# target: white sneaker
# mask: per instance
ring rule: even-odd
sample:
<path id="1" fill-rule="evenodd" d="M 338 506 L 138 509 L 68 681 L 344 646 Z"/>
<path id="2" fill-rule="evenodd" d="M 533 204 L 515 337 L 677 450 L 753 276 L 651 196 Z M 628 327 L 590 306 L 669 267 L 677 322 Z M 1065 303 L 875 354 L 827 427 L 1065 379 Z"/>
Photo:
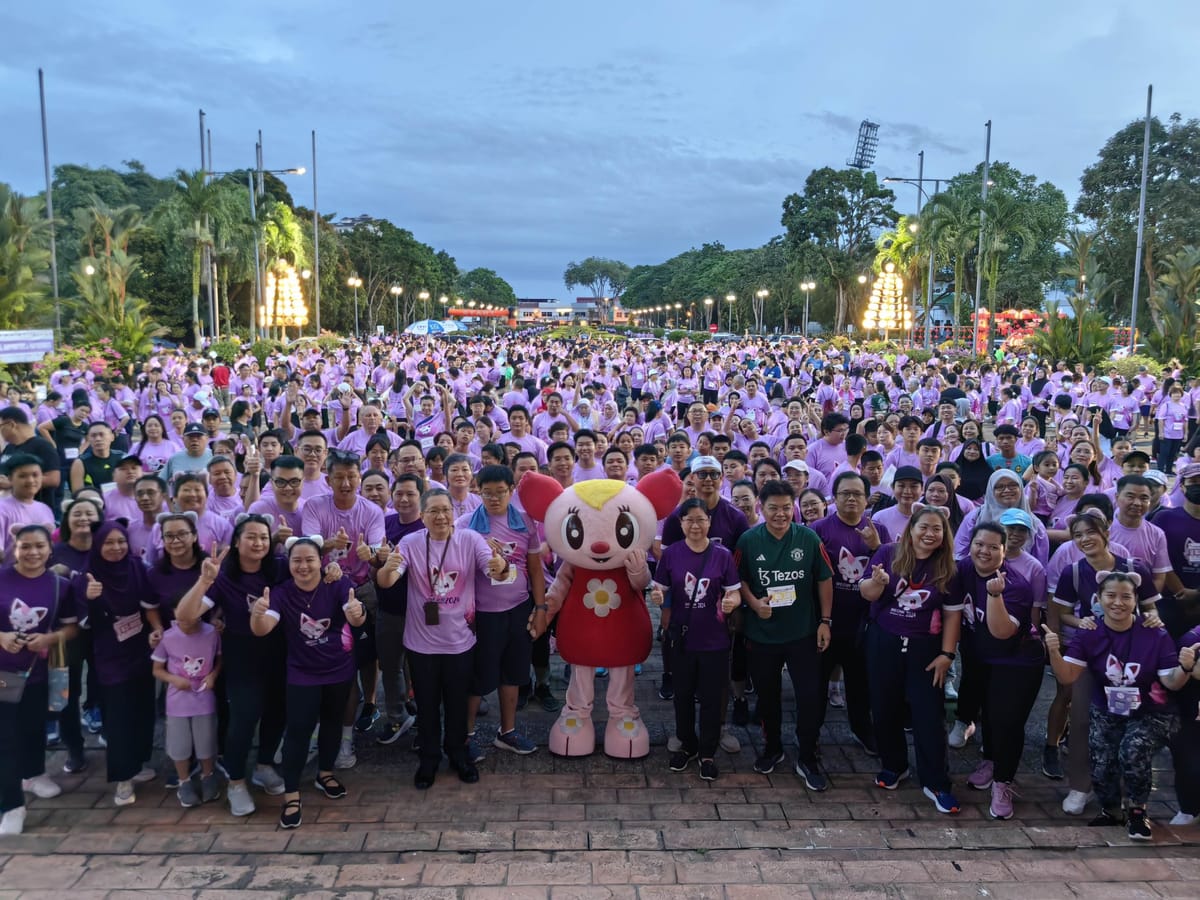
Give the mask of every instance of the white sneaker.
<path id="1" fill-rule="evenodd" d="M 157 778 L 157 772 L 153 769 L 149 767 L 144 767 L 130 780 L 135 784 L 141 784 L 151 782 Z"/>
<path id="2" fill-rule="evenodd" d="M 132 781 L 117 782 L 114 794 L 114 803 L 117 807 L 132 805 L 136 800 L 134 785 Z"/>
<path id="3" fill-rule="evenodd" d="M 29 779 L 22 779 L 22 788 L 24 792 L 31 793 L 39 799 L 49 799 L 59 796 L 62 792 L 61 787 L 44 773 Z"/>
<path id="4" fill-rule="evenodd" d="M 250 779 L 251 784 L 262 789 L 267 795 L 276 796 L 283 794 L 285 790 L 285 785 L 283 780 L 273 768 L 261 765 L 256 767 Z"/>
<path id="5" fill-rule="evenodd" d="M 256 808 L 247 786 L 243 783 L 234 785 L 230 784 L 227 790 L 227 797 L 231 813 L 234 817 L 241 817 L 253 814 Z"/>
<path id="6" fill-rule="evenodd" d="M 356 766 L 357 759 L 352 742 L 342 741 L 340 748 L 333 767 L 338 770 L 350 769 Z"/>
<path id="7" fill-rule="evenodd" d="M 0 835 L 19 835 L 23 833 L 26 816 L 26 808 L 22 806 L 10 810 L 4 813 L 0 820 Z"/>
<path id="8" fill-rule="evenodd" d="M 976 726 L 972 723 L 965 723 L 956 720 L 948 738 L 948 743 L 950 747 L 958 749 L 965 747 L 966 743 L 975 734 Z"/>
<path id="9" fill-rule="evenodd" d="M 1094 798 L 1094 793 L 1071 790 L 1063 801 L 1061 806 L 1065 814 L 1072 815 L 1082 815 L 1088 805 Z"/>
<path id="10" fill-rule="evenodd" d="M 844 681 L 830 681 L 827 693 L 829 705 L 834 708 L 844 708 L 846 704 L 845 689 Z"/>
<path id="11" fill-rule="evenodd" d="M 1168 822 L 1172 826 L 1190 826 L 1196 824 L 1197 820 L 1197 816 L 1180 811 Z"/>
<path id="12" fill-rule="evenodd" d="M 730 754 L 735 754 L 741 751 L 741 744 L 737 737 L 730 732 L 727 727 L 722 729 L 719 745 L 722 750 Z"/>

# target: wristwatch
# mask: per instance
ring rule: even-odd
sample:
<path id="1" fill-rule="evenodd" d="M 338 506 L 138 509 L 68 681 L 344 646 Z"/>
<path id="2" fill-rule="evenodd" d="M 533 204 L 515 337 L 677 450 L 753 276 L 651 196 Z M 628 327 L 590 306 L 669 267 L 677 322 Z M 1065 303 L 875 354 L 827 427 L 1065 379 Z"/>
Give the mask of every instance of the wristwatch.
<path id="1" fill-rule="evenodd" d="M 953 662 L 957 655 L 953 652 L 942 650 L 939 651 L 939 655 L 947 658 Z"/>
<path id="2" fill-rule="evenodd" d="M 548 611 L 549 607 L 548 603 L 543 603 L 541 604 L 535 604 L 535 610 L 544 611 Z"/>
<path id="3" fill-rule="evenodd" d="M 819 619 L 819 623 L 827 626 L 831 626 L 833 620 L 829 617 L 822 617 Z"/>

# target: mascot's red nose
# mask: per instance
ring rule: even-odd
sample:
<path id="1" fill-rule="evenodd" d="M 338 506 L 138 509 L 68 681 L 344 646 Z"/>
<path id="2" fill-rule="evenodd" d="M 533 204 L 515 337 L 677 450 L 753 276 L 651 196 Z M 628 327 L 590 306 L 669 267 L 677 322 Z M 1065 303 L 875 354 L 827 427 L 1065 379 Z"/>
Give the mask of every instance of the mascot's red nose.
<path id="1" fill-rule="evenodd" d="M 609 552 L 610 546 L 607 542 L 597 541 L 591 544 L 590 549 L 593 554 L 604 554 Z"/>

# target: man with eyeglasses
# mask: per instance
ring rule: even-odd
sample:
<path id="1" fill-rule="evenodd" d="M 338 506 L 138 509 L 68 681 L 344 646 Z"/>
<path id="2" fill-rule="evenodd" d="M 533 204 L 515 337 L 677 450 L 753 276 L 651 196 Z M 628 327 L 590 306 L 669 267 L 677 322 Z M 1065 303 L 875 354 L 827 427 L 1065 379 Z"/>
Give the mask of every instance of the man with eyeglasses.
<path id="1" fill-rule="evenodd" d="M 328 444 L 325 436 L 320 430 L 304 431 L 298 439 L 296 445 L 296 454 L 303 466 L 303 483 L 301 487 L 301 497 L 306 501 L 330 493 L 331 489 L 325 474 L 325 466 L 328 453 Z M 262 492 L 264 497 L 273 491 L 273 485 L 269 482 Z"/>
<path id="2" fill-rule="evenodd" d="M 373 572 L 381 563 L 379 551 L 385 539 L 384 516 L 380 507 L 359 495 L 361 479 L 361 459 L 357 454 L 332 449 L 328 453 L 327 480 L 331 493 L 307 499 L 301 514 L 302 535 L 322 535 L 325 565 L 336 561 L 354 586 L 355 596 L 367 610 L 367 624 L 354 630 L 356 662 L 360 673 L 365 715 L 374 722 L 374 700 L 377 675 L 374 635 L 378 603 Z M 341 769 L 351 768 L 358 762 L 352 744 L 357 698 L 352 692 L 344 722 L 342 741 L 335 767 Z"/>
<path id="3" fill-rule="evenodd" d="M 865 478 L 856 472 L 845 471 L 835 478 L 833 488 L 836 510 L 810 526 L 820 538 L 833 570 L 833 604 L 830 647 L 821 657 L 822 697 L 827 698 L 831 674 L 838 665 L 842 667 L 845 687 L 847 712 L 852 735 L 869 755 L 877 755 L 871 718 L 865 653 L 858 638 L 870 607 L 859 592 L 859 584 L 875 551 L 891 539 L 886 527 L 872 522 L 866 515 L 868 486 Z M 818 727 L 824 724 L 828 703 L 818 706 Z"/>
<path id="4" fill-rule="evenodd" d="M 1136 475 L 1127 475 L 1118 480 L 1116 490 L 1115 515 L 1109 531 L 1110 540 L 1126 547 L 1134 558 L 1141 559 L 1152 572 L 1155 588 L 1161 592 L 1165 585 L 1167 574 L 1173 571 L 1165 532 L 1155 524 L 1144 520 L 1150 510 L 1152 499 L 1152 483 L 1147 477 Z"/>
<path id="5" fill-rule="evenodd" d="M 273 537 L 276 542 L 282 544 L 290 537 L 302 534 L 302 513 L 304 502 L 301 493 L 304 482 L 304 463 L 296 456 L 287 455 L 277 457 L 270 465 L 270 484 L 272 491 L 264 494 L 248 508 L 248 513 L 273 516 L 276 528 Z"/>
<path id="6" fill-rule="evenodd" d="M 832 570 L 819 537 L 812 530 L 793 521 L 795 494 L 787 482 L 767 481 L 759 494 L 765 522 L 746 531 L 737 542 L 735 557 L 738 563 L 742 597 L 751 609 L 745 623 L 749 668 L 758 692 L 758 711 L 762 725 L 765 748 L 754 764 L 755 771 L 767 776 L 786 760 L 782 743 L 782 669 L 786 665 L 794 691 L 798 753 L 793 769 L 811 791 L 826 791 L 829 781 L 820 770 L 817 757 L 819 728 L 816 712 L 823 703 L 820 654 L 830 647 L 833 598 Z"/>

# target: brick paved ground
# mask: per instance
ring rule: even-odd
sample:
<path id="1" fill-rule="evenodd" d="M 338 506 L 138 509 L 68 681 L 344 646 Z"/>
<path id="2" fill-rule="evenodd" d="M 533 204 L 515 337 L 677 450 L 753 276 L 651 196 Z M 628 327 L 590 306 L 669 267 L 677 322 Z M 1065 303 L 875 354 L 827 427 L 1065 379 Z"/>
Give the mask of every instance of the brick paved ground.
<path id="1" fill-rule="evenodd" d="M 876 765 L 850 742 L 844 713 L 833 710 L 823 736 L 823 760 L 834 784 L 826 794 L 810 794 L 787 769 L 767 777 L 752 773 L 758 733 L 735 728 L 744 746 L 739 755 L 720 754 L 721 778 L 713 784 L 667 771 L 665 744 L 672 718 L 669 704 L 656 698 L 657 657 L 638 681 L 639 700 L 656 742 L 648 760 L 621 764 L 599 755 L 576 761 L 553 758 L 544 749 L 526 759 L 490 750 L 479 785 L 465 786 L 443 768 L 433 789 L 420 794 L 410 785 L 416 762 L 407 738 L 388 748 L 360 743 L 358 769 L 343 774 L 351 795 L 343 801 L 324 800 L 305 790 L 305 824 L 297 832 L 278 831 L 276 800 L 256 795 L 261 811 L 248 819 L 233 820 L 222 803 L 184 811 L 160 783 L 142 786 L 135 806 L 117 810 L 103 781 L 103 753 L 94 751 L 88 778 L 56 775 L 67 791 L 55 801 L 31 801 L 26 836 L 0 840 L 0 900 L 69 897 L 73 900 L 151 896 L 162 900 L 285 897 L 328 898 L 689 898 L 917 897 L 1124 898 L 1194 895 L 1200 878 L 1200 828 L 1170 829 L 1164 824 L 1174 812 L 1169 769 L 1161 770 L 1151 810 L 1157 839 L 1151 845 L 1131 846 L 1120 829 L 1092 829 L 1058 809 L 1066 787 L 1041 777 L 1039 763 L 1049 678 L 1032 720 L 1014 820 L 1002 823 L 987 819 L 985 794 L 967 790 L 962 775 L 974 766 L 976 748 L 950 752 L 963 813 L 953 818 L 939 815 L 915 787 L 885 793 L 869 784 Z M 542 741 L 553 717 L 539 709 L 521 713 L 521 726 Z M 496 727 L 494 714 L 480 721 L 480 737 L 490 740 Z M 58 773 L 62 754 L 54 755 L 49 771 Z"/>

